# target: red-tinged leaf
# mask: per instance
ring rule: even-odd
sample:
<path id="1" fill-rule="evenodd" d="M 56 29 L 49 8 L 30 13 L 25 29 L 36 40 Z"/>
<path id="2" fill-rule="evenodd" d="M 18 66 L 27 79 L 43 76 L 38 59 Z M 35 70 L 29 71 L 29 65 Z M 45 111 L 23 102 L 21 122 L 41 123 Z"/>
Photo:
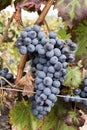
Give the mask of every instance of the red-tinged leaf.
<path id="1" fill-rule="evenodd" d="M 80 1 L 76 0 L 57 0 L 55 4 L 55 8 L 57 8 L 59 12 L 58 15 L 62 17 L 65 22 L 66 20 L 67 25 L 71 28 L 73 27 L 71 26 L 77 25 L 79 21 L 80 23 L 82 20 L 87 18 L 87 0 L 78 0 Z"/>
<path id="2" fill-rule="evenodd" d="M 38 11 L 40 9 L 41 5 L 41 4 L 45 4 L 47 2 L 44 0 L 30 0 L 20 1 L 18 2 L 17 0 L 15 1 L 16 9 L 23 8 L 28 11 Z"/>

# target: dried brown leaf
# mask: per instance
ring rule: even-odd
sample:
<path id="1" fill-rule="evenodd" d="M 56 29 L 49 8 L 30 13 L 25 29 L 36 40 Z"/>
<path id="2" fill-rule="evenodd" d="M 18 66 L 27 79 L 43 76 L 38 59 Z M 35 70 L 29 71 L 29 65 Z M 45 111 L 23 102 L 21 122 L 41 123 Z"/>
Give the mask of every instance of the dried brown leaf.
<path id="1" fill-rule="evenodd" d="M 16 21 L 17 23 L 22 25 L 21 13 L 21 9 L 19 8 L 15 10 L 17 11 L 15 12 L 13 17 Z"/>
<path id="2" fill-rule="evenodd" d="M 30 72 L 28 72 L 24 77 L 20 79 L 16 86 L 18 87 L 16 88 L 21 88 L 27 91 L 30 91 L 30 93 L 26 93 L 28 92 L 22 94 L 25 95 L 31 95 L 34 91 L 34 81 L 35 81 Z"/>

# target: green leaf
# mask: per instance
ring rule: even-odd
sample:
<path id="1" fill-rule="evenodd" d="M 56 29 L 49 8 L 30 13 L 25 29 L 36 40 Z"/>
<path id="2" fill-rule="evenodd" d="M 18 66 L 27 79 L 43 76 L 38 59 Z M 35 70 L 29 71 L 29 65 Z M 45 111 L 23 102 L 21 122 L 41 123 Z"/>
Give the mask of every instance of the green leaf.
<path id="1" fill-rule="evenodd" d="M 73 67 L 75 66 L 71 67 L 68 67 L 68 70 L 66 71 L 68 71 L 65 82 L 64 81 L 64 85 L 68 87 L 73 87 L 71 88 L 75 87 L 73 88 L 79 87 L 79 86 L 81 82 L 81 72 L 79 67 L 77 66 Z"/>
<path id="2" fill-rule="evenodd" d="M 26 130 L 35 130 L 36 128 L 36 124 L 33 120 L 33 116 L 30 109 L 31 105 L 27 103 L 24 101 L 18 103 L 11 109 L 10 114 L 10 121 L 12 124 L 17 126 L 18 130 L 24 130 L 22 129 L 26 128 Z"/>

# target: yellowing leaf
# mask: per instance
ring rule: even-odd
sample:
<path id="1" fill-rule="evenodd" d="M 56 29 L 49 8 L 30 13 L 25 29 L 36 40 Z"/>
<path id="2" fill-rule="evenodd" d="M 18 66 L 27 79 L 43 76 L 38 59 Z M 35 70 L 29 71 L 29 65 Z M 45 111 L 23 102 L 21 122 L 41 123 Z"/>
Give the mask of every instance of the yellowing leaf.
<path id="1" fill-rule="evenodd" d="M 68 70 L 66 71 L 68 71 L 66 79 L 64 83 L 64 85 L 68 87 L 73 87 L 71 88 L 75 87 L 73 88 L 79 87 L 79 86 L 81 82 L 81 72 L 79 67 L 78 66 L 74 66 L 72 67 L 68 67 Z"/>

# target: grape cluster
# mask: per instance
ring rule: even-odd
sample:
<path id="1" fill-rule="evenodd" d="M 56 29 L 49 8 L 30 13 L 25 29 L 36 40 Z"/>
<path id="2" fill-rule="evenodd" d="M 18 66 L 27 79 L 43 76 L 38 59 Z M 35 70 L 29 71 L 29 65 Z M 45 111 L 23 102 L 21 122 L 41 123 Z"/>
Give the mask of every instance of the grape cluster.
<path id="1" fill-rule="evenodd" d="M 87 100 L 79 99 L 82 98 L 87 99 L 87 75 L 84 79 L 82 86 L 82 88 L 83 89 L 79 88 L 74 89 L 73 94 L 75 95 L 70 97 L 70 95 L 66 95 L 66 97 L 64 97 L 64 101 L 67 102 L 74 101 L 72 102 L 81 103 L 83 104 L 86 109 L 87 107 Z"/>
<path id="2" fill-rule="evenodd" d="M 14 83 L 15 80 L 13 74 L 11 73 L 9 73 L 9 69 L 7 68 L 3 68 L 0 72 L 0 76 L 3 77 L 9 81 L 9 82 Z M 4 86 L 8 84 L 5 80 L 1 79 L 0 85 Z"/>
<path id="3" fill-rule="evenodd" d="M 30 70 L 32 73 L 35 79 L 35 88 L 36 94 L 31 98 L 32 104 L 32 110 L 33 114 L 37 116 L 40 119 L 42 119 L 44 115 L 45 115 L 52 110 L 51 109 L 54 105 L 57 100 L 57 96 L 60 92 L 60 88 L 66 77 L 67 72 L 67 68 L 68 62 L 73 62 L 75 59 L 73 51 L 75 51 L 77 47 L 75 43 L 68 39 L 65 43 L 57 37 L 56 33 L 52 31 L 49 33 L 49 37 L 46 37 L 45 33 L 40 31 L 40 27 L 37 25 L 32 26 L 34 27 L 26 27 L 24 31 L 21 34 L 17 41 L 16 45 L 18 48 L 20 53 L 23 54 L 28 54 L 29 52 L 29 56 L 32 61 L 31 69 Z M 69 43 L 71 42 L 72 44 Z M 75 44 L 74 46 L 72 45 Z"/>

